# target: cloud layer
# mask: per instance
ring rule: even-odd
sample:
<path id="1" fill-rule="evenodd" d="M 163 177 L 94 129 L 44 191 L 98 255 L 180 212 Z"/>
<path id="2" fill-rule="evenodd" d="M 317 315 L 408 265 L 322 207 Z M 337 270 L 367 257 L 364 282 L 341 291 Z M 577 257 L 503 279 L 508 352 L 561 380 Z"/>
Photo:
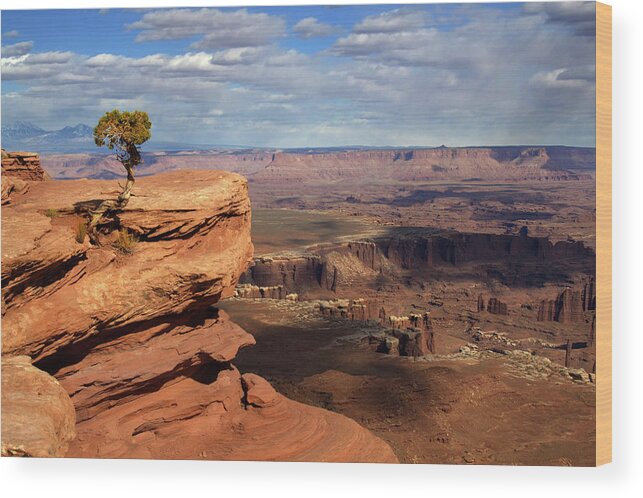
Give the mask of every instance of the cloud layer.
<path id="1" fill-rule="evenodd" d="M 491 6 L 464 5 L 445 11 L 412 6 L 362 16 L 346 29 L 337 8 L 338 23 L 308 15 L 299 18 L 254 10 L 174 9 L 145 12 L 122 28 L 143 47 L 150 43 L 183 43 L 184 50 L 177 54 L 159 52 L 141 56 L 107 52 L 89 56 L 78 50 L 54 50 L 26 41 L 2 46 L 2 80 L 18 86 L 3 89 L 3 121 L 22 119 L 44 126 L 85 122 L 91 124 L 105 111 L 114 107 L 146 109 L 150 113 L 159 139 L 200 143 L 286 146 L 361 145 L 437 145 L 558 143 L 592 145 L 594 140 L 594 77 L 593 3 L 530 4 L 509 10 Z M 330 41 L 320 45 L 304 45 L 318 39 Z"/>

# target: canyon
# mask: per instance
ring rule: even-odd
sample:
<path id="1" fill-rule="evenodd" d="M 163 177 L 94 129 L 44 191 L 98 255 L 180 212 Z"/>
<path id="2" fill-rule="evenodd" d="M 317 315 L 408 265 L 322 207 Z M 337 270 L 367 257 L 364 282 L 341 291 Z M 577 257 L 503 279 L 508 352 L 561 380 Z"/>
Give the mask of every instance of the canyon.
<path id="1" fill-rule="evenodd" d="M 97 247 L 81 236 L 83 219 L 103 198 L 117 195 L 121 164 L 100 155 L 51 155 L 40 158 L 43 173 L 29 179 L 3 159 L 3 317 L 3 365 L 27 379 L 2 390 L 25 404 L 34 403 L 32 387 L 42 385 L 55 410 L 34 409 L 39 421 L 34 441 L 20 442 L 20 416 L 2 409 L 11 429 L 3 437 L 3 454 L 48 456 L 436 463 L 484 463 L 530 465 L 592 465 L 594 460 L 595 354 L 595 263 L 594 149 L 531 146 L 360 150 L 209 150 L 145 154 L 130 204 L 103 225 Z M 134 248 L 121 246 L 123 232 L 134 240 Z"/>

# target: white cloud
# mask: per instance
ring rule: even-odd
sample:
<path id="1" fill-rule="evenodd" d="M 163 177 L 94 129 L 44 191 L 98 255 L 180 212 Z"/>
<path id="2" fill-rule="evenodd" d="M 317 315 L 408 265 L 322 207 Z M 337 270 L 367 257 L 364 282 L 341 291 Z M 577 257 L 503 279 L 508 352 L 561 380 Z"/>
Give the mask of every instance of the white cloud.
<path id="1" fill-rule="evenodd" d="M 296 23 L 293 27 L 293 31 L 299 36 L 303 38 L 324 37 L 331 35 L 336 31 L 332 25 L 320 22 L 319 20 L 313 17 L 307 17 Z"/>
<path id="2" fill-rule="evenodd" d="M 146 13 L 140 20 L 128 25 L 129 29 L 141 31 L 135 39 L 140 42 L 160 40 L 183 39 L 199 35 L 203 37 L 193 44 L 192 48 L 199 50 L 218 50 L 226 48 L 243 47 L 254 47 L 268 44 L 285 33 L 285 22 L 281 17 L 269 15 L 264 13 L 251 13 L 244 9 L 228 12 L 207 8 L 200 9 L 182 9 L 160 10 Z"/>
<path id="3" fill-rule="evenodd" d="M 1 53 L 3 58 L 8 57 L 18 57 L 24 55 L 28 53 L 32 50 L 33 46 L 33 41 L 28 41 L 26 42 L 22 42 L 10 45 L 3 45 L 1 49 Z"/>
<path id="4" fill-rule="evenodd" d="M 354 27 L 354 33 L 392 33 L 412 31 L 419 28 L 424 27 L 427 19 L 426 13 L 415 9 L 403 8 L 367 17 Z"/>
<path id="5" fill-rule="evenodd" d="M 591 68 L 583 67 L 565 68 L 561 68 L 550 71 L 546 71 L 537 73 L 531 79 L 532 83 L 552 88 L 579 88 L 588 87 L 593 88 L 595 79 L 589 76 L 593 72 L 595 75 L 595 68 L 592 66 Z"/>
<path id="6" fill-rule="evenodd" d="M 589 2 L 567 1 L 569 2 L 531 2 L 525 3 L 523 8 L 526 13 L 543 15 L 548 22 L 567 26 L 572 28 L 576 34 L 587 36 L 595 36 L 595 2 Z"/>
<path id="7" fill-rule="evenodd" d="M 2 59 L 2 79 L 20 81 L 24 89 L 4 94 L 3 120 L 29 119 L 46 128 L 56 128 L 64 115 L 67 121 L 93 124 L 105 110 L 117 106 L 146 109 L 153 119 L 156 139 L 202 143 L 227 143 L 282 146 L 303 146 L 357 144 L 404 144 L 447 145 L 566 142 L 591 144 L 593 139 L 594 57 L 592 40 L 578 34 L 574 26 L 542 12 L 490 10 L 484 17 L 463 8 L 465 13 L 448 30 L 415 9 L 398 9 L 357 21 L 352 32 L 340 37 L 328 52 L 307 54 L 278 45 L 285 26 L 281 17 L 246 12 L 182 9 L 148 12 L 134 25 L 143 39 L 187 38 L 204 48 L 192 48 L 177 56 L 159 53 L 136 57 L 105 53 L 90 57 L 66 52 L 27 53 Z M 269 35 L 244 32 L 243 26 L 253 26 L 256 20 L 274 28 Z M 213 43 L 226 32 L 231 40 Z M 232 26 L 238 27 L 239 35 L 233 41 Z"/>

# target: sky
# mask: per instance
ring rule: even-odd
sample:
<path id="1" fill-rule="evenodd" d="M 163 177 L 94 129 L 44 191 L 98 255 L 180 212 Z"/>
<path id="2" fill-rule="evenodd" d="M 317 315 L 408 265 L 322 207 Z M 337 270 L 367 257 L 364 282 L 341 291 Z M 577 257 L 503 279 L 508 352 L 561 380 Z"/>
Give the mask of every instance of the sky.
<path id="1" fill-rule="evenodd" d="M 2 124 L 25 120 L 48 130 L 81 123 L 93 126 L 104 112 L 114 109 L 147 111 L 152 121 L 153 139 L 181 143 L 283 147 L 314 147 L 360 145 L 382 146 L 553 145 L 595 146 L 595 8 L 593 2 L 534 3 L 319 6 L 282 7 L 2 11 Z"/>

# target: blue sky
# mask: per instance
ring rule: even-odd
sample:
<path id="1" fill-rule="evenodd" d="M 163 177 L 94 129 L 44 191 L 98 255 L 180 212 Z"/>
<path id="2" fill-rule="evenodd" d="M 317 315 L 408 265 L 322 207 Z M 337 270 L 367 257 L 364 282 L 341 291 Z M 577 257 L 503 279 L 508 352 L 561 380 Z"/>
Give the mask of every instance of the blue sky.
<path id="1" fill-rule="evenodd" d="M 289 147 L 347 145 L 472 145 L 541 144 L 594 145 L 594 3 L 567 2 L 558 4 L 462 4 L 216 8 L 2 11 L 2 124 L 24 119 L 49 130 L 81 122 L 92 126 L 106 110 L 140 108 L 151 114 L 155 139 L 175 142 Z"/>

